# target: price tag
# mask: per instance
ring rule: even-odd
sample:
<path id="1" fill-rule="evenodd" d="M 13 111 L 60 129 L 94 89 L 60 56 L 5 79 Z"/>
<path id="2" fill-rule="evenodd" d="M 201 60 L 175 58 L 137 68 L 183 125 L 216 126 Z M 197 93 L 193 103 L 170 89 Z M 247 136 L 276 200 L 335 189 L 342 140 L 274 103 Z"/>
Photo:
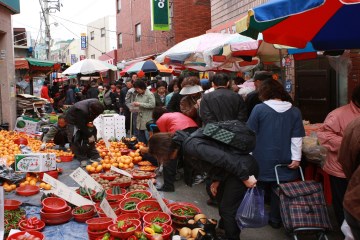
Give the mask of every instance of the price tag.
<path id="1" fill-rule="evenodd" d="M 54 194 L 73 204 L 77 206 L 89 205 L 93 205 L 94 203 L 78 194 L 67 186 L 61 182 L 57 180 L 45 173 L 43 177 L 43 181 L 49 184 L 54 188 L 52 191 Z"/>
<path id="2" fill-rule="evenodd" d="M 104 198 L 100 204 L 100 207 L 106 215 L 108 217 L 112 218 L 115 223 L 117 217 L 114 211 L 111 207 L 107 200 Z"/>
<path id="3" fill-rule="evenodd" d="M 118 173 L 128 177 L 133 178 L 133 177 L 129 172 L 125 171 L 113 166 L 111 166 L 110 170 Z"/>
<path id="4" fill-rule="evenodd" d="M 79 166 L 79 168 L 74 171 L 74 172 L 70 174 L 70 177 L 76 181 L 81 187 L 83 187 L 87 186 L 93 190 L 97 191 L 95 192 L 103 191 L 103 187 L 97 182 L 87 173 L 81 168 Z"/>
<path id="5" fill-rule="evenodd" d="M 3 187 L 0 187 L 0 240 L 3 240 L 4 238 L 4 192 Z"/>
<path id="6" fill-rule="evenodd" d="M 166 205 L 161 196 L 154 185 L 151 180 L 147 180 L 149 181 L 147 182 L 149 187 L 150 192 L 152 193 L 152 197 L 154 197 L 158 202 L 163 212 L 164 212 L 170 215 L 171 213 L 169 209 Z"/>

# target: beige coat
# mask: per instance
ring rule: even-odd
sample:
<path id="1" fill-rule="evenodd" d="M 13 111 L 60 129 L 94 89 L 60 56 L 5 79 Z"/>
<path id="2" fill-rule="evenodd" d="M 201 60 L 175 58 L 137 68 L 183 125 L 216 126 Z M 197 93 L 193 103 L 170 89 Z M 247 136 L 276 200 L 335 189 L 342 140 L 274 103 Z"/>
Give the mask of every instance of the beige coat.
<path id="1" fill-rule="evenodd" d="M 146 130 L 146 123 L 152 119 L 152 114 L 153 110 L 155 107 L 155 98 L 153 93 L 151 93 L 147 88 L 144 94 L 137 94 L 135 98 L 134 102 L 138 102 L 140 103 L 139 110 L 137 117 L 136 128 L 139 130 Z"/>

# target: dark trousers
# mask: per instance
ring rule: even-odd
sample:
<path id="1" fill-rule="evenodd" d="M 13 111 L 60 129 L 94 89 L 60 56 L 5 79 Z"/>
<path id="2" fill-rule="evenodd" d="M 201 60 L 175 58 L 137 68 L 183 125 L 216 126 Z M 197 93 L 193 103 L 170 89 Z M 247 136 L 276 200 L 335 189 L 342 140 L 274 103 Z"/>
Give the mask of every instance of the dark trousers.
<path id="1" fill-rule="evenodd" d="M 276 192 L 278 185 L 276 182 L 270 182 L 258 181 L 257 183 L 257 187 L 265 191 L 265 194 L 270 194 L 270 211 L 269 220 L 272 222 L 276 223 L 280 223 L 281 222 L 280 207 L 280 200 Z M 270 191 L 268 191 L 266 190 L 270 189 Z"/>
<path id="2" fill-rule="evenodd" d="M 163 169 L 164 187 L 165 188 L 172 189 L 176 188 L 174 186 L 174 183 L 176 179 L 176 174 L 178 162 L 178 159 L 172 159 L 165 163 L 164 162 Z"/>
<path id="3" fill-rule="evenodd" d="M 147 144 L 147 140 L 145 131 L 147 130 L 137 130 L 137 134 L 136 136 L 138 140 L 139 141 L 144 143 Z"/>
<path id="4" fill-rule="evenodd" d="M 348 212 L 345 210 L 344 209 L 344 214 L 346 221 L 350 227 L 352 233 L 355 240 L 356 240 L 360 239 L 360 221 L 359 221 L 355 218 Z"/>
<path id="5" fill-rule="evenodd" d="M 77 133 L 73 136 L 71 144 L 71 149 L 74 154 L 76 159 L 80 161 L 92 159 L 96 159 L 100 158 L 100 156 L 96 148 L 96 147 L 95 143 L 88 144 L 88 139 L 80 132 L 82 131 L 77 131 Z M 96 130 L 94 133 L 96 137 Z"/>
<path id="6" fill-rule="evenodd" d="M 225 180 L 220 182 L 216 198 L 219 203 L 219 214 L 221 218 L 219 225 L 225 230 L 226 238 L 230 240 L 239 240 L 241 231 L 238 226 L 236 222 L 236 214 L 239 207 L 244 197 L 245 193 L 247 189 L 246 187 L 240 179 L 230 174 Z"/>
<path id="7" fill-rule="evenodd" d="M 125 127 L 126 131 L 130 130 L 130 112 L 128 108 L 124 107 L 123 112 L 123 113 L 125 117 Z"/>
<path id="8" fill-rule="evenodd" d="M 58 131 L 54 137 L 54 143 L 55 145 L 59 145 L 61 147 L 65 147 L 63 146 L 67 143 L 69 143 L 68 138 L 68 134 L 65 130 L 63 131 L 59 130 L 61 131 Z"/>
<path id="9" fill-rule="evenodd" d="M 337 221 L 338 225 L 341 226 L 344 219 L 344 215 L 343 204 L 344 197 L 347 187 L 348 183 L 347 179 L 343 178 L 341 178 L 330 175 L 330 181 L 332 196 L 333 207 Z"/>

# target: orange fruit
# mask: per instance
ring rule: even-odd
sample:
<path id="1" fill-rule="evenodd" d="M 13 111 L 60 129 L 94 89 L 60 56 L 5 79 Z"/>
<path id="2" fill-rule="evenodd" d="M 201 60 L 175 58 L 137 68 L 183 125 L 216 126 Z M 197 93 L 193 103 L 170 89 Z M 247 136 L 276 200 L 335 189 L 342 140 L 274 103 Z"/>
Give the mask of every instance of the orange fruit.
<path id="1" fill-rule="evenodd" d="M 94 162 L 90 165 L 95 168 L 100 164 L 98 162 Z"/>
<path id="2" fill-rule="evenodd" d="M 52 186 L 49 184 L 45 184 L 44 189 L 47 190 L 51 190 Z"/>
<path id="3" fill-rule="evenodd" d="M 22 187 L 26 185 L 23 181 L 21 184 L 20 182 L 20 187 Z"/>
<path id="4" fill-rule="evenodd" d="M 44 189 L 46 185 L 46 183 L 42 182 L 41 182 L 39 186 L 39 187 Z"/>
<path id="5" fill-rule="evenodd" d="M 132 164 L 131 162 L 129 165 L 130 168 L 133 168 L 134 166 L 133 162 Z"/>
<path id="6" fill-rule="evenodd" d="M 100 172 L 103 168 L 103 166 L 102 165 L 98 165 L 95 170 L 96 172 Z"/>
<path id="7" fill-rule="evenodd" d="M 96 168 L 95 170 L 95 167 L 91 166 L 89 172 L 95 172 Z"/>
<path id="8" fill-rule="evenodd" d="M 35 181 L 37 180 L 31 180 L 29 184 L 32 186 L 35 186 L 37 182 Z"/>
<path id="9" fill-rule="evenodd" d="M 10 186 L 12 190 L 16 189 L 16 185 L 15 184 L 11 184 Z"/>
<path id="10" fill-rule="evenodd" d="M 92 166 L 91 165 L 87 165 L 86 168 L 87 171 L 91 171 L 90 170 Z"/>

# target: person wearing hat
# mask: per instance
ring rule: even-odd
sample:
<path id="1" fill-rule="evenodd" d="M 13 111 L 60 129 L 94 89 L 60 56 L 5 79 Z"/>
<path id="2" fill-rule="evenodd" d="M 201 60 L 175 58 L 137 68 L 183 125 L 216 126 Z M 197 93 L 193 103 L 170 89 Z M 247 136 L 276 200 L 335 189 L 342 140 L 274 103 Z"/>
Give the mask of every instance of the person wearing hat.
<path id="1" fill-rule="evenodd" d="M 179 94 L 185 96 L 181 99 L 180 104 L 180 112 L 181 112 L 185 115 L 191 118 L 200 126 L 202 125 L 201 122 L 200 116 L 198 114 L 198 110 L 199 106 L 198 102 L 201 98 L 203 89 L 200 85 L 200 79 L 194 76 L 192 76 L 184 79 L 182 83 L 182 88 Z"/>

